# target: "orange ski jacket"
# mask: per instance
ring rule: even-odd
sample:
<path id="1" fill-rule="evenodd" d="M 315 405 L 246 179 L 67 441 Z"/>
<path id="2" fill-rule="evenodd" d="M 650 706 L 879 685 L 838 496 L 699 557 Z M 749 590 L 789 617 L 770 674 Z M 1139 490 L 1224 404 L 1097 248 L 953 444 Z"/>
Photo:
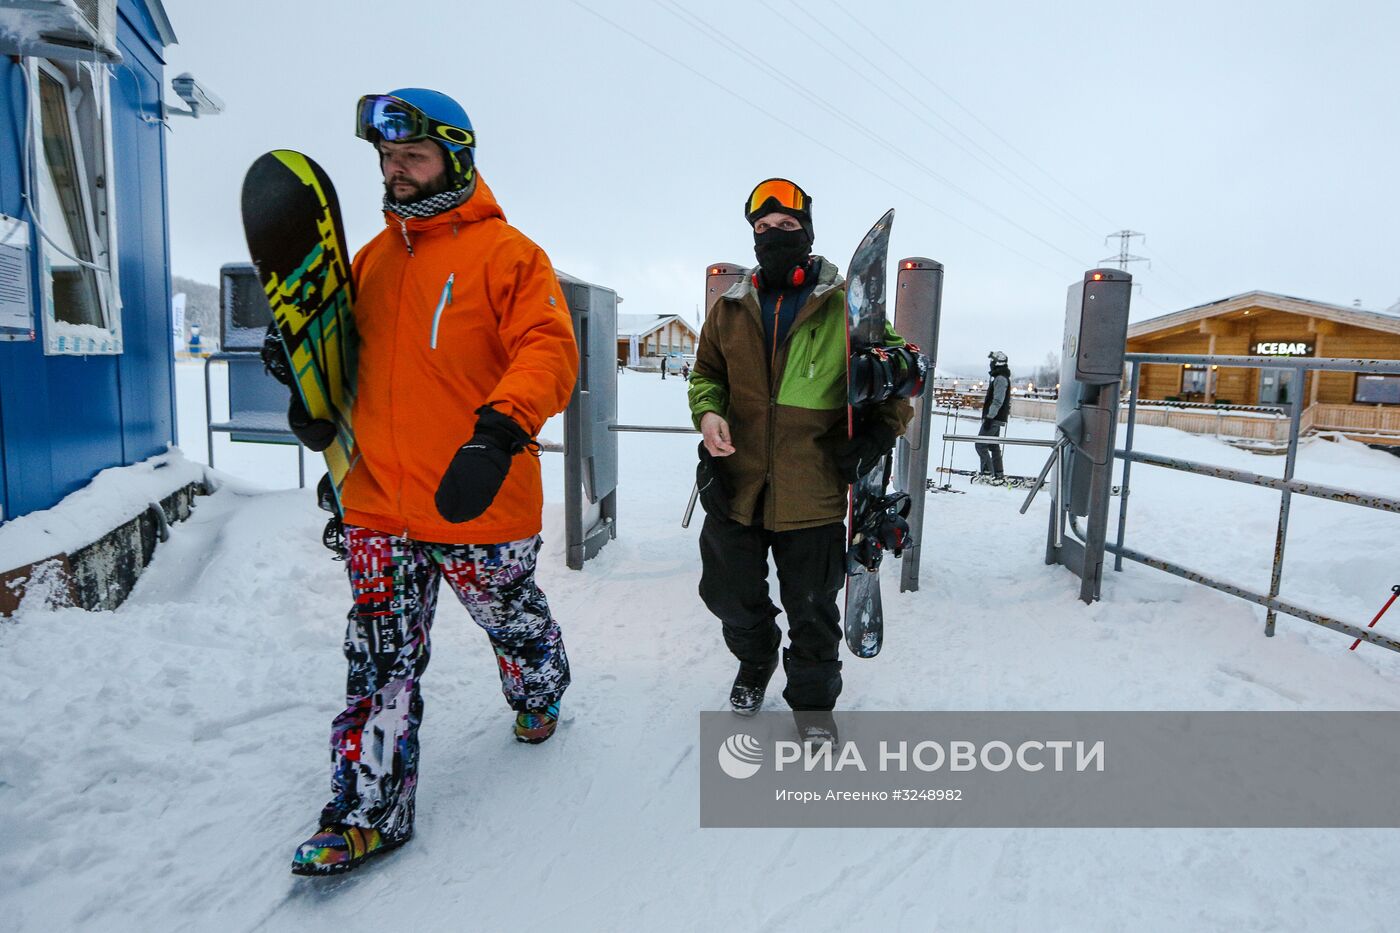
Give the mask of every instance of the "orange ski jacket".
<path id="1" fill-rule="evenodd" d="M 543 250 L 510 225 L 481 175 L 468 201 L 432 218 L 403 218 L 385 211 L 385 228 L 357 253 L 351 268 L 356 290 L 354 317 L 359 336 L 356 396 L 352 412 L 355 440 L 353 463 L 342 492 L 346 523 L 427 542 L 455 544 L 494 544 L 527 538 L 541 531 L 542 492 L 539 460 L 525 451 L 512 458 L 510 470 L 491 507 L 477 519 L 455 525 L 437 512 L 433 495 L 454 454 L 474 433 L 477 408 L 490 403 L 535 436 L 548 418 L 565 409 L 577 377 L 578 353 L 571 318 L 551 263 Z"/>

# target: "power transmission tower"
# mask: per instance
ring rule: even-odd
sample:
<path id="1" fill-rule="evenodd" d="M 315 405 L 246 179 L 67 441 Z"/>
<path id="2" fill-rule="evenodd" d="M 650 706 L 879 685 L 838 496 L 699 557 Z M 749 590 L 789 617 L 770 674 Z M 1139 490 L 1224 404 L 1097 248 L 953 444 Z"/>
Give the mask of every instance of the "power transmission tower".
<path id="1" fill-rule="evenodd" d="M 1139 261 L 1148 261 L 1150 269 L 1150 259 L 1130 254 L 1129 249 L 1131 238 L 1140 237 L 1145 241 L 1145 234 L 1125 229 L 1105 237 L 1105 242 L 1115 237 L 1120 240 L 1120 251 L 1116 257 L 1111 256 L 1100 260 L 1100 263 L 1116 263 L 1122 271 L 1126 271 L 1129 263 Z"/>

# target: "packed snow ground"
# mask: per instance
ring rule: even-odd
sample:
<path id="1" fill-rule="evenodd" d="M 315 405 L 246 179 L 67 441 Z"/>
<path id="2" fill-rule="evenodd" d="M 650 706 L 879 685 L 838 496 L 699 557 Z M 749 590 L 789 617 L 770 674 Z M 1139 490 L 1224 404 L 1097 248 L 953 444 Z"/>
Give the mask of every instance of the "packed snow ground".
<path id="1" fill-rule="evenodd" d="M 318 543 L 323 519 L 309 490 L 298 490 L 292 450 L 215 441 L 223 484 L 161 548 L 129 601 L 114 613 L 27 609 L 0 627 L 0 676 L 10 712 L 0 724 L 0 912 L 5 930 L 287 930 L 345 928 L 429 930 L 1273 929 L 1392 930 L 1400 901 L 1389 878 L 1400 857 L 1400 832 L 1295 830 L 699 830 L 696 712 L 723 708 L 734 665 L 698 596 L 697 530 L 678 526 L 692 481 L 693 437 L 622 435 L 619 537 L 580 573 L 563 566 L 561 458 L 546 454 L 546 529 L 539 577 L 565 633 L 574 675 L 559 734 L 538 748 L 514 743 L 487 642 L 447 593 L 440 604 L 426 691 L 417 837 L 407 848 L 339 879 L 296 879 L 287 872 L 292 849 L 311 831 L 327 790 L 327 733 L 345 682 L 340 647 L 348 601 L 343 569 Z M 1024 493 L 955 482 L 965 495 L 929 495 L 921 592 L 898 594 L 898 564 L 886 574 L 887 647 L 875 661 L 845 658 L 846 709 L 1400 709 L 1400 657 L 1284 616 L 1268 640 L 1257 607 L 1139 565 L 1106 576 L 1103 601 L 1085 607 L 1069 572 L 1042 564 L 1047 504 L 1016 514 Z M 1257 588 L 1267 588 L 1278 494 L 1141 466 L 1134 469 L 1128 540 L 1133 547 Z M 1296 497 L 1283 591 L 1287 599 L 1364 625 L 1400 577 L 1400 516 Z M 1298 477 L 1384 494 L 1400 489 L 1400 460 L 1351 443 L 1304 445 Z M 684 381 L 628 372 L 621 379 L 621 420 L 632 423 L 685 424 Z M 1278 474 L 1283 462 L 1166 429 L 1140 428 L 1139 448 Z M 202 381 L 197 363 L 178 366 L 183 447 L 190 460 L 204 459 Z M 1011 448 L 1008 472 L 1036 473 L 1042 452 Z M 1049 424 L 1012 423 L 1015 436 L 1049 436 Z M 956 466 L 975 466 L 971 447 L 958 447 Z"/>

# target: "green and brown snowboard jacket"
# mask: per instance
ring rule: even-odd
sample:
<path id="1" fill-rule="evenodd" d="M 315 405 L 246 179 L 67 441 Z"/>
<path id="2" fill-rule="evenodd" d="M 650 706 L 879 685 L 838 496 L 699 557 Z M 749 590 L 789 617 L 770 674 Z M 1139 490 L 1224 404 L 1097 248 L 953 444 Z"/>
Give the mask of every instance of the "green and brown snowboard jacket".
<path id="1" fill-rule="evenodd" d="M 730 491 L 730 518 L 745 525 L 759 525 L 773 531 L 789 531 L 840 522 L 846 518 L 848 485 L 837 471 L 836 458 L 847 437 L 847 336 L 844 282 L 834 265 L 818 256 L 817 282 L 790 327 L 770 372 L 758 297 L 750 275 L 734 285 L 715 302 L 704 324 L 689 385 L 689 405 L 696 428 L 706 412 L 714 412 L 728 420 L 735 454 L 715 460 Z M 896 436 L 902 434 L 913 413 L 908 400 L 893 399 L 874 407 L 866 416 L 886 422 Z M 902 346 L 905 342 L 886 324 L 886 346 Z M 762 515 L 754 514 L 762 499 Z"/>

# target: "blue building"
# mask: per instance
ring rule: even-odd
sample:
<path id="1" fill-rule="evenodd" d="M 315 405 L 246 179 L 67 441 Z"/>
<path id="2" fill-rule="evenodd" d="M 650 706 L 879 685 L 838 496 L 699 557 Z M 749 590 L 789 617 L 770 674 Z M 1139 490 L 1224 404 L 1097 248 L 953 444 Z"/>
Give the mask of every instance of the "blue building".
<path id="1" fill-rule="evenodd" d="M 53 506 L 105 468 L 131 464 L 159 453 L 175 440 L 175 398 L 172 344 L 163 55 L 176 38 L 160 0 L 27 0 L 0 13 L 0 253 L 0 521 Z"/>

